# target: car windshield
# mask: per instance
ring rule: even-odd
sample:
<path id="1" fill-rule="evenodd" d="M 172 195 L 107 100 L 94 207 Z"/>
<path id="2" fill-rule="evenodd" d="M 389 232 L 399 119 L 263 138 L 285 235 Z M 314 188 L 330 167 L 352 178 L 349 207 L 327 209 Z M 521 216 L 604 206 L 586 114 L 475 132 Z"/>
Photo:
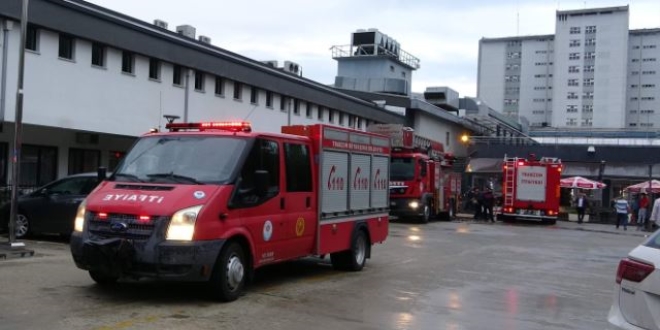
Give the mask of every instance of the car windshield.
<path id="1" fill-rule="evenodd" d="M 413 180 L 415 175 L 415 164 L 413 158 L 391 158 L 390 171 L 390 180 L 395 181 L 406 181 Z"/>
<path id="2" fill-rule="evenodd" d="M 189 135 L 185 136 L 161 136 L 143 137 L 135 144 L 115 171 L 113 177 L 115 181 L 194 184 L 223 184 L 227 182 L 234 171 L 241 154 L 245 148 L 247 139 L 223 136 L 202 136 Z"/>
<path id="3" fill-rule="evenodd" d="M 650 237 L 644 245 L 648 247 L 659 249 L 660 249 L 660 230 L 657 230 L 655 234 Z"/>

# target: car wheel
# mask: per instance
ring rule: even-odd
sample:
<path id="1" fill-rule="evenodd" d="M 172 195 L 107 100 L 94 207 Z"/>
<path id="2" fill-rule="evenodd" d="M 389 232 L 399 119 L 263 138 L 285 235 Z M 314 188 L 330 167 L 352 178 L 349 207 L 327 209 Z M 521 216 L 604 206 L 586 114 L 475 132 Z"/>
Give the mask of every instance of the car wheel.
<path id="1" fill-rule="evenodd" d="M 28 217 L 21 213 L 19 213 L 16 218 L 15 227 L 15 234 L 16 238 L 22 238 L 28 236 L 30 233 L 30 225 Z"/>
<path id="2" fill-rule="evenodd" d="M 92 279 L 98 284 L 104 286 L 115 284 L 118 280 L 119 276 L 112 275 L 101 271 L 89 271 L 89 274 Z"/>
<path id="3" fill-rule="evenodd" d="M 247 275 L 245 254 L 243 249 L 239 243 L 235 242 L 230 242 L 221 252 L 217 260 L 210 280 L 210 284 L 214 298 L 226 302 L 234 301 L 242 294 L 245 284 Z"/>
<path id="4" fill-rule="evenodd" d="M 347 251 L 337 252 L 330 255 L 333 268 L 338 270 L 359 271 L 365 266 L 369 248 L 369 243 L 366 234 L 364 230 L 358 230 L 354 236 L 351 243 L 351 249 Z"/>

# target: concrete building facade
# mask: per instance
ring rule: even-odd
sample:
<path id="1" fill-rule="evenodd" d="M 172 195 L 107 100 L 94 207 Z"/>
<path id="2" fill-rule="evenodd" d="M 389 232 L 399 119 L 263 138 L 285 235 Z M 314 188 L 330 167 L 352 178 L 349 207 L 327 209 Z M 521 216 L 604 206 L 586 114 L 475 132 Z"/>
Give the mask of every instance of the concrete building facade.
<path id="1" fill-rule="evenodd" d="M 516 118 L 525 117 L 532 127 L 583 128 L 603 128 L 614 129 L 659 127 L 660 119 L 655 112 L 660 111 L 660 86 L 658 82 L 660 69 L 660 29 L 629 30 L 629 12 L 627 6 L 592 9 L 556 11 L 556 30 L 554 35 L 545 35 L 488 39 L 480 39 L 478 79 L 478 97 L 506 115 Z"/>

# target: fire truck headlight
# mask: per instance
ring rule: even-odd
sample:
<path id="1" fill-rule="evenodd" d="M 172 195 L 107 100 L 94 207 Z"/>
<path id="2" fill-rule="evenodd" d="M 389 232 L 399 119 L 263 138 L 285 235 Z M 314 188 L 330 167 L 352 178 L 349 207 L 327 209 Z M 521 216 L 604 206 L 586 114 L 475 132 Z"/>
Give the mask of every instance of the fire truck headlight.
<path id="1" fill-rule="evenodd" d="M 417 209 L 419 206 L 419 202 L 417 201 L 413 201 L 408 204 L 412 209 Z"/>
<path id="2" fill-rule="evenodd" d="M 74 231 L 77 232 L 82 232 L 84 228 L 84 224 L 86 209 L 86 200 L 83 200 L 79 206 L 75 217 L 74 226 Z"/>
<path id="3" fill-rule="evenodd" d="M 168 228 L 166 238 L 168 240 L 174 240 L 191 241 L 193 237 L 196 222 L 198 214 L 202 207 L 202 205 L 186 208 L 178 211 L 173 215 Z"/>

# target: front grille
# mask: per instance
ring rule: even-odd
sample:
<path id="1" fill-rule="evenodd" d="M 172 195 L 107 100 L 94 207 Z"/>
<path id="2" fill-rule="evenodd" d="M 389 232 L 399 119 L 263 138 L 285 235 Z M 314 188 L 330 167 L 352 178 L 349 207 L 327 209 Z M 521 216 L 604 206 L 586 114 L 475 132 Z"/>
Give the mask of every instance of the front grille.
<path id="1" fill-rule="evenodd" d="M 99 218 L 98 213 L 88 213 L 88 219 L 89 233 L 104 238 L 122 238 L 138 240 L 147 240 L 153 235 L 154 231 L 158 224 L 169 220 L 169 217 L 163 216 L 152 216 L 150 220 L 145 222 L 138 219 L 137 215 L 119 214 L 108 214 L 106 219 Z M 118 223 L 125 224 L 125 228 L 113 229 L 113 225 Z"/>

